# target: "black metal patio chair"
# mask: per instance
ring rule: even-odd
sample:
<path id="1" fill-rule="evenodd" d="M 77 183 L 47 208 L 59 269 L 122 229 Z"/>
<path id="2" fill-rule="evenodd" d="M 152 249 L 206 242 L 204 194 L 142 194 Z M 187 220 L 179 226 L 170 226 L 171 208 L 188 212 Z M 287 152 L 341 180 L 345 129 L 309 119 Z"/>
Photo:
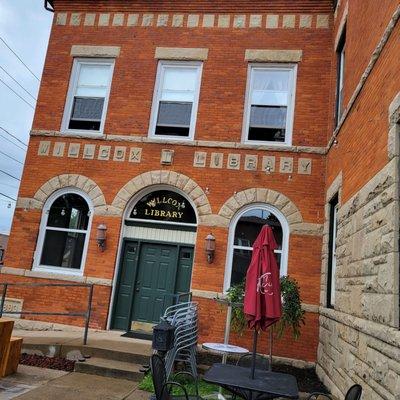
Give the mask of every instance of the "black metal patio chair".
<path id="1" fill-rule="evenodd" d="M 360 400 L 362 393 L 362 388 L 360 385 L 356 384 L 352 386 L 351 386 L 347 392 L 344 400 Z M 312 393 L 311 393 L 307 400 L 322 400 L 327 399 L 331 400 L 334 399 L 330 395 L 322 393 L 316 392 Z"/>
<path id="2" fill-rule="evenodd" d="M 164 361 L 159 355 L 155 354 L 151 356 L 151 361 L 150 363 L 155 394 L 151 396 L 150 400 L 202 400 L 198 394 L 198 390 L 197 379 L 190 373 L 186 371 L 178 372 L 175 377 L 183 375 L 191 378 L 195 383 L 196 391 L 196 395 L 189 395 L 185 387 L 180 383 L 172 381 L 167 381 L 166 369 Z M 182 393 L 181 395 L 172 395 L 171 393 L 174 386 L 180 389 Z"/>
<path id="3" fill-rule="evenodd" d="M 260 370 L 267 371 L 269 368 L 269 359 L 263 355 L 259 354 L 256 354 L 255 363 L 255 368 Z M 250 369 L 252 365 L 253 359 L 253 353 L 243 354 L 237 361 L 236 364 L 238 366 L 245 367 Z M 274 399 L 274 397 L 263 393 L 253 392 L 253 400 L 269 400 Z M 232 400 L 236 400 L 237 396 L 233 394 Z"/>

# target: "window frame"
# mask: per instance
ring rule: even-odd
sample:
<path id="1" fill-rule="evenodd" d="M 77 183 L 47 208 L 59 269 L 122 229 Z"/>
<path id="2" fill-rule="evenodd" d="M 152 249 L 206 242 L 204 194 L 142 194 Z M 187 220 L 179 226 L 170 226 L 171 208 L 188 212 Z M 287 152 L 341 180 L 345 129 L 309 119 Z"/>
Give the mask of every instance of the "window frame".
<path id="1" fill-rule="evenodd" d="M 36 248 L 34 255 L 34 261 L 32 270 L 37 271 L 56 273 L 60 274 L 77 276 L 81 276 L 83 275 L 88 249 L 92 223 L 94 211 L 92 203 L 87 194 L 74 188 L 68 187 L 69 188 L 64 188 L 53 193 L 49 196 L 43 208 Z M 50 228 L 50 230 L 74 232 L 81 233 L 85 233 L 85 240 L 82 255 L 81 264 L 79 269 L 66 268 L 40 264 L 43 251 L 45 235 L 48 229 L 47 222 L 48 224 L 49 211 L 54 202 L 61 196 L 65 194 L 76 194 L 82 197 L 86 202 L 89 208 L 89 216 L 88 225 L 86 230 L 61 228 Z"/>
<path id="2" fill-rule="evenodd" d="M 230 287 L 234 249 L 245 250 L 252 250 L 252 247 L 234 245 L 234 237 L 237 224 L 241 217 L 247 212 L 254 209 L 261 209 L 274 214 L 281 224 L 282 230 L 282 249 L 275 252 L 281 254 L 280 269 L 280 277 L 288 274 L 288 262 L 289 240 L 290 231 L 289 230 L 289 225 L 286 218 L 281 211 L 271 205 L 263 203 L 253 203 L 240 209 L 231 220 L 229 228 L 227 251 L 225 271 L 224 280 L 223 293 L 226 293 Z"/>
<path id="3" fill-rule="evenodd" d="M 82 58 L 74 58 L 71 73 L 69 85 L 64 108 L 64 111 L 61 128 L 61 133 L 71 133 L 88 135 L 93 136 L 103 135 L 105 122 L 107 113 L 113 78 L 115 64 L 115 60 L 110 58 Z M 95 64 L 102 65 L 100 64 L 110 65 L 110 78 L 104 103 L 102 112 L 102 116 L 99 130 L 71 129 L 68 128 L 71 117 L 73 102 L 75 96 L 76 90 L 81 68 L 81 65 L 91 65 Z"/>
<path id="4" fill-rule="evenodd" d="M 328 248 L 327 281 L 326 302 L 327 308 L 335 308 L 336 292 L 336 254 L 337 232 L 337 218 L 339 206 L 339 199 L 338 194 L 335 194 L 329 202 L 329 227 Z"/>
<path id="5" fill-rule="evenodd" d="M 150 122 L 149 126 L 148 137 L 154 139 L 177 140 L 183 140 L 185 141 L 194 140 L 198 109 L 202 76 L 203 62 L 199 61 L 183 61 L 159 60 L 158 63 L 153 95 L 153 100 L 151 110 Z M 189 134 L 187 137 L 174 135 L 158 135 L 155 133 L 156 129 L 162 87 L 164 80 L 164 70 L 169 67 L 197 67 L 197 81 L 195 97 L 193 104 L 190 122 Z"/>
<path id="6" fill-rule="evenodd" d="M 343 92 L 345 75 L 346 47 L 346 31 L 347 25 L 345 23 L 340 34 L 340 38 L 336 50 L 337 63 L 336 82 L 336 88 L 335 111 L 335 126 L 338 126 L 344 111 L 343 104 Z"/>
<path id="7" fill-rule="evenodd" d="M 275 146 L 288 146 L 292 145 L 292 140 L 294 120 L 295 103 L 297 79 L 297 71 L 298 67 L 297 63 L 251 63 L 248 65 L 247 76 L 247 82 L 246 87 L 242 134 L 242 142 L 246 144 L 255 144 Z M 281 142 L 274 141 L 248 140 L 248 134 L 250 121 L 251 105 L 252 71 L 257 69 L 264 70 L 282 70 L 290 72 L 289 93 L 289 99 L 287 107 L 287 112 L 285 136 L 285 141 Z"/>

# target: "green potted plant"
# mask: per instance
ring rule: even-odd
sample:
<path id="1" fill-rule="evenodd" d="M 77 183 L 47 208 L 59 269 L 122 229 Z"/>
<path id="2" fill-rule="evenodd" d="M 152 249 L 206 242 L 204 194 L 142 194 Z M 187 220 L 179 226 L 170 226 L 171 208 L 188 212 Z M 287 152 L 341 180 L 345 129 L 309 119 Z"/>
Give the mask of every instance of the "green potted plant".
<path id="1" fill-rule="evenodd" d="M 280 280 L 282 300 L 282 317 L 276 325 L 276 334 L 279 339 L 287 329 L 291 329 L 293 337 L 297 340 L 300 336 L 301 332 L 301 325 L 305 324 L 304 311 L 301 306 L 300 288 L 296 280 L 287 276 L 283 276 Z M 242 335 L 247 326 L 246 319 L 243 310 L 243 305 L 245 282 L 231 286 L 227 294 L 227 300 L 232 304 L 231 330 Z"/>

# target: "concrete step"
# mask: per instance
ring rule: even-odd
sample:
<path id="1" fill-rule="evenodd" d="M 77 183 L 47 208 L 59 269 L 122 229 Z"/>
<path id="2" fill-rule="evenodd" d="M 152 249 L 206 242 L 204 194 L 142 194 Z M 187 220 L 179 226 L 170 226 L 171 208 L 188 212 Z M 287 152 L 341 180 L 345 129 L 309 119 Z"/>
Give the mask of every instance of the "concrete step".
<path id="1" fill-rule="evenodd" d="M 139 364 L 129 362 L 113 360 L 98 357 L 88 358 L 85 362 L 76 362 L 75 365 L 74 371 L 89 374 L 102 376 L 137 381 L 141 380 L 143 376 L 143 372 L 139 372 L 143 367 Z"/>
<path id="2" fill-rule="evenodd" d="M 128 351 L 115 350 L 107 348 L 103 348 L 90 346 L 84 346 L 70 345 L 66 344 L 68 345 L 63 345 L 60 349 L 60 357 L 70 358 L 69 354 L 76 352 L 77 350 L 80 351 L 83 356 L 90 356 L 90 358 L 96 358 L 119 361 L 125 362 L 127 363 L 144 365 L 149 364 L 149 358 L 150 354 L 140 354 L 140 351 L 136 352 L 130 352 L 135 350 L 135 346 L 131 346 L 134 347 Z"/>

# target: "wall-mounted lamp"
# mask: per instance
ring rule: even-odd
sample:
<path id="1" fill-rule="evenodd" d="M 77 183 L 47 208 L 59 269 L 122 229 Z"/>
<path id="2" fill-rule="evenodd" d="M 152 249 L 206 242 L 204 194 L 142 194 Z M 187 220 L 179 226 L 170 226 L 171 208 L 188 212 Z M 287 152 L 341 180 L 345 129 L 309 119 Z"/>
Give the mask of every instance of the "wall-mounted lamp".
<path id="1" fill-rule="evenodd" d="M 96 239 L 98 246 L 102 252 L 103 251 L 104 251 L 106 246 L 107 226 L 104 224 L 99 224 L 97 228 Z"/>
<path id="2" fill-rule="evenodd" d="M 211 232 L 210 234 L 208 234 L 206 238 L 205 237 L 206 243 L 205 250 L 207 257 L 207 259 L 208 263 L 212 263 L 214 259 L 215 251 L 215 237 L 214 237 Z"/>

